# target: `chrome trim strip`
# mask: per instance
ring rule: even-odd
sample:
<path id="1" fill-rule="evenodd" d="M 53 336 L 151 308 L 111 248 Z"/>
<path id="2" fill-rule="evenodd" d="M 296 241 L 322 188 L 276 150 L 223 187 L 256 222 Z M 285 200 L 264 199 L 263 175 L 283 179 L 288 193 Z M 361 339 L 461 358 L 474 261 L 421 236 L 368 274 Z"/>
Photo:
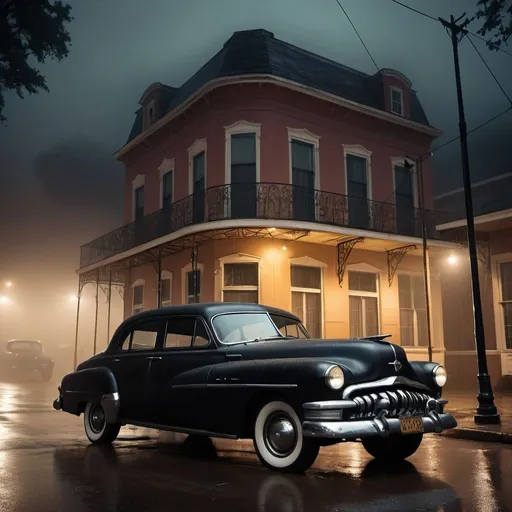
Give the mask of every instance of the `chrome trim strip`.
<path id="1" fill-rule="evenodd" d="M 400 419 L 394 418 L 377 417 L 371 420 L 365 420 L 343 421 L 339 422 L 333 421 L 304 421 L 302 425 L 304 437 L 318 438 L 354 440 L 356 439 L 370 437 L 387 437 L 391 434 L 401 434 Z M 446 429 L 454 428 L 458 425 L 455 419 L 451 414 L 439 414 L 431 412 L 427 415 L 421 417 L 423 424 L 424 433 L 439 433 Z"/>
<path id="2" fill-rule="evenodd" d="M 388 377 L 375 381 L 361 383 L 348 386 L 343 392 L 343 399 L 349 398 L 351 394 L 355 391 L 382 387 L 387 386 L 400 385 L 404 385 L 412 387 L 426 391 L 430 393 L 433 391 L 427 386 L 423 384 L 409 379 L 405 377 L 398 376 L 396 377 Z"/>
<path id="3" fill-rule="evenodd" d="M 221 433 L 198 429 L 178 427 L 158 424 L 153 423 L 141 422 L 130 420 L 126 420 L 125 424 L 129 424 L 142 427 L 168 431 L 179 433 L 188 434 L 206 435 L 206 436 L 237 440 L 235 439 L 240 439 L 237 435 L 225 434 Z"/>
<path id="4" fill-rule="evenodd" d="M 181 388 L 209 388 L 211 387 L 224 388 L 228 387 L 233 388 L 292 388 L 297 388 L 297 384 L 269 384 L 247 383 L 240 383 L 235 382 L 231 383 L 224 383 L 216 384 L 218 383 L 198 384 L 180 384 L 172 386 L 172 389 Z"/>
<path id="5" fill-rule="evenodd" d="M 304 403 L 302 406 L 304 409 L 311 410 L 320 410 L 339 409 L 355 408 L 357 405 L 353 400 L 333 400 L 331 401 L 321 401 Z"/>

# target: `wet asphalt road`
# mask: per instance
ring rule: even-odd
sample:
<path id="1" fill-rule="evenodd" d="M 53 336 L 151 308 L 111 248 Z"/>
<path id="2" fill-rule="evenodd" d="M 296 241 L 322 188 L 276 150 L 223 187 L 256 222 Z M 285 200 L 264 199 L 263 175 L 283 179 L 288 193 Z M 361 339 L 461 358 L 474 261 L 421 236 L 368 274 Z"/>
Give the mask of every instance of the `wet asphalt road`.
<path id="1" fill-rule="evenodd" d="M 101 449 L 87 444 L 80 419 L 51 409 L 56 385 L 0 383 L 0 511 L 84 511 L 88 510 L 115 511 L 228 511 L 290 512 L 297 511 L 328 512 L 355 511 L 512 511 L 512 446 L 487 444 L 429 436 L 417 453 L 401 466 L 393 468 L 376 465 L 359 444 L 347 444 L 323 449 L 314 467 L 304 476 L 275 474 L 261 467 L 249 443 L 216 441 L 216 448 L 198 450 L 186 443 L 161 444 L 153 432 L 124 427 L 113 449 Z"/>

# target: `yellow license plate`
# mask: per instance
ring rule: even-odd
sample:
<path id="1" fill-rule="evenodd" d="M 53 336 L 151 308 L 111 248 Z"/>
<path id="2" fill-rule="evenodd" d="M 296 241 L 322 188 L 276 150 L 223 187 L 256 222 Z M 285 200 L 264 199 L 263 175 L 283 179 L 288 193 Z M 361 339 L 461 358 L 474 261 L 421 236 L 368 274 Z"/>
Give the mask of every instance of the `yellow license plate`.
<path id="1" fill-rule="evenodd" d="M 424 429 L 423 430 L 423 425 L 422 418 L 418 417 L 409 417 L 407 418 L 400 418 L 400 426 L 402 434 L 409 434 L 422 433 Z"/>

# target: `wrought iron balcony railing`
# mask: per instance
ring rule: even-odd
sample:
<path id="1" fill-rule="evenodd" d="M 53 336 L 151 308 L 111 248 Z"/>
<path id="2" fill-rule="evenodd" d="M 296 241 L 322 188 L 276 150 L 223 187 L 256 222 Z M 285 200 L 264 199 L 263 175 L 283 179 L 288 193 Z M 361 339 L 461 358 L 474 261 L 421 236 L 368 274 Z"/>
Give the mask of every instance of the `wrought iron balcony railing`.
<path id="1" fill-rule="evenodd" d="M 399 205 L 347 196 L 288 184 L 266 183 L 245 183 L 217 186 L 198 192 L 133 222 L 100 237 L 82 246 L 80 262 L 81 269 L 103 259 L 126 251 L 191 225 L 221 220 L 251 219 L 304 221 L 416 237 L 422 237 L 422 215 L 424 215 L 428 239 L 440 238 L 436 231 L 435 227 L 440 221 L 434 211 L 417 209 L 410 205 Z"/>

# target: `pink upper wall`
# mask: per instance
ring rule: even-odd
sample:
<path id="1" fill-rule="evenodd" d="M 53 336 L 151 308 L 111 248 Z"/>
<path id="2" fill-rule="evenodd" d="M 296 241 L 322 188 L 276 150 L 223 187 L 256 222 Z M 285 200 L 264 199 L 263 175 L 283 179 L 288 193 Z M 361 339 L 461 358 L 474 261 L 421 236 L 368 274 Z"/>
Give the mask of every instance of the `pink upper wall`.
<path id="1" fill-rule="evenodd" d="M 214 90 L 184 113 L 121 158 L 126 167 L 125 198 L 125 222 L 131 222 L 132 200 L 132 182 L 138 174 L 145 174 L 146 215 L 159 208 L 159 178 L 158 167 L 165 158 L 175 158 L 174 199 L 178 200 L 188 195 L 188 149 L 196 139 L 207 138 L 207 187 L 223 184 L 225 169 L 225 127 L 241 120 L 261 124 L 260 158 L 261 166 L 261 181 L 289 183 L 289 149 L 287 128 L 306 129 L 319 137 L 320 190 L 343 194 L 345 190 L 345 167 L 343 145 L 360 145 L 371 152 L 372 200 L 392 201 L 393 189 L 391 157 L 417 157 L 428 152 L 432 141 L 430 136 L 387 121 L 374 118 L 285 88 L 267 84 L 245 84 L 229 86 Z M 432 178 L 428 161 L 423 164 L 426 201 L 426 207 L 432 204 Z"/>

